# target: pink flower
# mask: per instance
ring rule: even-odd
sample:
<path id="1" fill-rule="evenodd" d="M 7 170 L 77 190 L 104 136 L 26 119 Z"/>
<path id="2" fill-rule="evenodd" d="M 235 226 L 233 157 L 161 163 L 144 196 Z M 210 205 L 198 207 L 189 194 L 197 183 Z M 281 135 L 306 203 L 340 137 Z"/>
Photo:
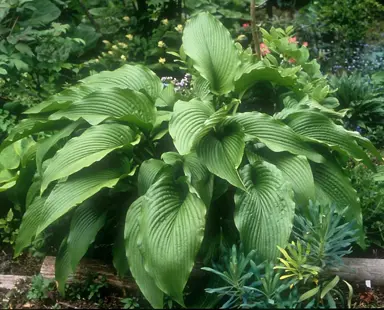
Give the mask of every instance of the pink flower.
<path id="1" fill-rule="evenodd" d="M 292 37 L 291 38 L 290 37 L 288 41 L 290 42 L 288 43 L 297 43 L 297 38 L 296 37 Z"/>
<path id="2" fill-rule="evenodd" d="M 303 42 L 303 44 L 302 45 L 306 47 L 308 47 L 308 42 Z"/>
<path id="3" fill-rule="evenodd" d="M 291 58 L 287 61 L 292 64 L 296 63 L 296 60 L 293 58 Z"/>
<path id="4" fill-rule="evenodd" d="M 262 55 L 264 56 L 270 53 L 270 51 L 266 44 L 262 43 L 260 43 L 260 50 Z"/>
<path id="5" fill-rule="evenodd" d="M 245 23 L 241 26 L 244 28 L 248 28 L 250 26 L 249 23 Z"/>

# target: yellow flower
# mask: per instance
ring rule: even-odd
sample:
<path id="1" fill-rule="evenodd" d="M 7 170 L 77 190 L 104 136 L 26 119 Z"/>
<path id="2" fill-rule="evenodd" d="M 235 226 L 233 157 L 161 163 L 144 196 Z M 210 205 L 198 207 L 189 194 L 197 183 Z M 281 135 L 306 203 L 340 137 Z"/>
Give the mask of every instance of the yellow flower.
<path id="1" fill-rule="evenodd" d="M 119 41 L 118 45 L 123 48 L 126 48 L 128 45 L 124 43 L 120 42 Z"/>
<path id="2" fill-rule="evenodd" d="M 121 57 L 120 58 L 124 61 L 128 60 L 127 59 L 125 55 L 121 55 Z"/>
<path id="3" fill-rule="evenodd" d="M 97 63 L 99 63 L 99 59 L 97 59 L 93 60 Z"/>
<path id="4" fill-rule="evenodd" d="M 112 49 L 117 50 L 118 50 L 118 48 L 115 44 L 114 46 L 113 44 Z"/>
<path id="5" fill-rule="evenodd" d="M 103 40 L 102 42 L 107 45 L 109 45 L 111 43 L 107 40 Z"/>
<path id="6" fill-rule="evenodd" d="M 166 46 L 164 42 L 163 41 L 159 41 L 158 43 L 158 47 L 161 48 L 165 47 Z"/>
<path id="7" fill-rule="evenodd" d="M 242 34 L 243 35 L 239 35 L 236 40 L 239 41 L 245 40 L 247 37 L 246 36 Z"/>
<path id="8" fill-rule="evenodd" d="M 127 33 L 126 38 L 131 41 L 133 39 L 133 35 L 132 34 L 128 34 Z"/>
<path id="9" fill-rule="evenodd" d="M 158 61 L 159 63 L 164 64 L 165 64 L 166 60 L 165 58 L 160 57 Z"/>
<path id="10" fill-rule="evenodd" d="M 176 28 L 175 26 L 175 30 L 179 32 L 180 34 L 183 30 L 183 25 L 179 24 L 179 26 L 178 24 Z"/>
<path id="11" fill-rule="evenodd" d="M 290 285 L 290 289 L 292 289 L 294 285 L 293 283 Z"/>
<path id="12" fill-rule="evenodd" d="M 130 21 L 130 17 L 128 16 L 124 16 L 123 19 L 124 21 L 129 22 Z"/>
<path id="13" fill-rule="evenodd" d="M 163 23 L 161 24 L 168 25 L 169 22 L 168 19 L 164 19 L 160 22 Z"/>
<path id="14" fill-rule="evenodd" d="M 108 54 L 113 55 L 114 54 L 113 51 L 108 51 Z"/>

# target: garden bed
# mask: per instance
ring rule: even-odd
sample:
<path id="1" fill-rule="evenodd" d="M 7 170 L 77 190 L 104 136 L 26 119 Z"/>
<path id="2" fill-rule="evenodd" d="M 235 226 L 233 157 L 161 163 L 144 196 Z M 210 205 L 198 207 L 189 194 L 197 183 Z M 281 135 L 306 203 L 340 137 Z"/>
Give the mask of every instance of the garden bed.
<path id="1" fill-rule="evenodd" d="M 0 305 L 4 308 L 14 309 L 18 308 L 31 309 L 103 309 L 123 308 L 122 300 L 130 296 L 134 296 L 135 300 L 140 300 L 140 307 L 148 307 L 147 302 L 143 300 L 136 284 L 132 278 L 119 279 L 114 273 L 112 267 L 100 261 L 87 259 L 82 260 L 75 274 L 68 280 L 75 285 L 82 285 L 89 274 L 98 274 L 97 278 L 105 277 L 105 280 L 108 285 L 104 287 L 100 286 L 99 293 L 101 297 L 96 300 L 87 300 L 87 298 L 72 298 L 68 296 L 62 297 L 54 288 L 48 292 L 47 297 L 41 300 L 31 300 L 27 297 L 31 286 L 31 276 L 41 274 L 44 278 L 54 280 L 54 271 L 55 257 L 47 256 L 44 261 L 32 257 L 28 255 L 22 255 L 19 259 L 13 260 L 3 251 L 3 262 L 2 266 L 6 266 L 0 275 Z M 381 280 L 380 276 L 384 267 L 384 259 L 349 258 L 344 259 L 345 266 L 337 272 L 341 277 L 348 280 L 354 286 L 354 295 L 352 303 L 353 308 L 375 308 L 384 306 L 384 286 Z M 12 289 L 1 288 L 2 279 L 11 276 L 15 277 L 15 287 Z M 196 278 L 201 275 L 200 270 L 195 269 L 193 274 Z M 372 289 L 366 286 L 365 280 L 371 280 Z M 31 269 L 22 263 L 31 263 Z M 5 276 L 3 272 L 9 270 L 11 273 Z M 5 258 L 9 258 L 8 264 L 4 264 Z M 25 279 L 20 278 L 25 275 Z"/>

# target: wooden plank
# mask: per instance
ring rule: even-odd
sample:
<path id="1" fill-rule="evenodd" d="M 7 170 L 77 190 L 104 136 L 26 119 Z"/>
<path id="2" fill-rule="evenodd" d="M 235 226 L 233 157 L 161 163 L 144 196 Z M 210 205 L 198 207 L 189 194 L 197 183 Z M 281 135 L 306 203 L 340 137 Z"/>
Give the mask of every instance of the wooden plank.
<path id="1" fill-rule="evenodd" d="M 31 278 L 32 277 L 27 276 L 11 275 L 0 275 L 0 288 L 9 290 L 13 289 L 18 282 L 22 280 L 27 280 Z"/>

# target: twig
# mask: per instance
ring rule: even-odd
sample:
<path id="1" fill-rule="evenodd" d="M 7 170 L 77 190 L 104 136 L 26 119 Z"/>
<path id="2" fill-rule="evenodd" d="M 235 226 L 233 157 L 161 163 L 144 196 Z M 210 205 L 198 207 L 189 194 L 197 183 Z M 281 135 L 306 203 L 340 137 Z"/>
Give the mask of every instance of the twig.
<path id="1" fill-rule="evenodd" d="M 255 53 L 258 59 L 262 58 L 261 57 L 260 46 L 260 41 L 258 31 L 259 30 L 257 25 L 256 24 L 256 9 L 255 0 L 251 0 L 250 8 L 251 22 L 252 34 L 254 46 Z"/>
<path id="2" fill-rule="evenodd" d="M 87 16 L 91 23 L 98 32 L 100 32 L 100 28 L 98 24 L 96 22 L 92 15 L 91 15 L 86 7 L 81 0 L 78 0 L 78 2 L 81 7 Z"/>
<path id="3" fill-rule="evenodd" d="M 19 18 L 19 16 L 17 16 L 11 28 L 10 32 L 8 36 L 10 36 L 12 33 L 17 22 Z"/>

